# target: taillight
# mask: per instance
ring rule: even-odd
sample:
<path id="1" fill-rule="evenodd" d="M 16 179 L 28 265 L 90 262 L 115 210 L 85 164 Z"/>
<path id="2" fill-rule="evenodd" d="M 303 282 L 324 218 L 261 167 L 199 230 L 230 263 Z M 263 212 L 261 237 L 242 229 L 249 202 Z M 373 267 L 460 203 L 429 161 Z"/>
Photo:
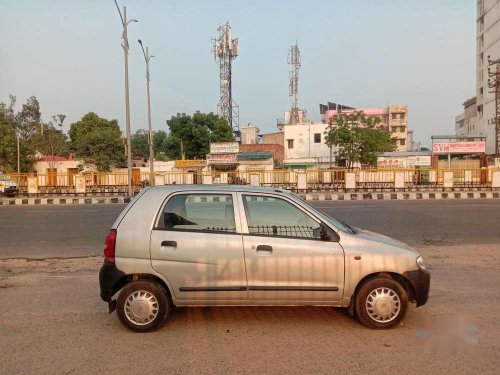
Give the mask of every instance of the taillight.
<path id="1" fill-rule="evenodd" d="M 115 251 L 116 239 L 117 233 L 115 229 L 111 229 L 105 241 L 104 256 L 105 257 L 104 262 L 107 263 L 114 263 L 115 261 Z"/>

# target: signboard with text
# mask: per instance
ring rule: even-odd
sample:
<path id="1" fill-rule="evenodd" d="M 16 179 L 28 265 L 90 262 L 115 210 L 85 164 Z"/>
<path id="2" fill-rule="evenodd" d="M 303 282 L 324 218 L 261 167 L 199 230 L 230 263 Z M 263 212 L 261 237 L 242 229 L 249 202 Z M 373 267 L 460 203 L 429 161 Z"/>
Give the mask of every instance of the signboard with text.
<path id="1" fill-rule="evenodd" d="M 238 153 L 239 151 L 239 143 L 237 142 L 213 142 L 215 143 L 210 143 L 210 153 L 213 154 L 221 154 Z"/>
<path id="2" fill-rule="evenodd" d="M 207 164 L 212 165 L 236 164 L 237 164 L 237 154 L 233 153 L 229 154 L 207 154 Z"/>
<path id="3" fill-rule="evenodd" d="M 475 141 L 473 142 L 437 142 L 433 143 L 432 148 L 433 154 L 462 154 L 485 153 L 486 145 L 484 141 Z"/>

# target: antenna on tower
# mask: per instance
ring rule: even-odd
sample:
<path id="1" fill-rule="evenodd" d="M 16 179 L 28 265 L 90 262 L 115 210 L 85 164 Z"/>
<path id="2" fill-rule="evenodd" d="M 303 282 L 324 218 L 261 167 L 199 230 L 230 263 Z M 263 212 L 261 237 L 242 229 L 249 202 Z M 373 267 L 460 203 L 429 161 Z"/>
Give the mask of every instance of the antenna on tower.
<path id="1" fill-rule="evenodd" d="M 220 70 L 220 96 L 218 104 L 218 113 L 220 117 L 226 119 L 228 123 L 232 128 L 234 133 L 239 137 L 239 107 L 234 101 L 232 95 L 232 62 L 238 55 L 239 43 L 237 38 L 232 40 L 232 29 L 227 21 L 226 24 L 218 27 L 217 30 L 219 34 L 217 39 L 213 39 L 213 47 L 214 59 L 219 62 Z"/>
<path id="2" fill-rule="evenodd" d="M 298 107 L 298 91 L 299 73 L 299 69 L 301 66 L 301 56 L 300 51 L 298 45 L 298 41 L 293 45 L 292 45 L 288 53 L 287 61 L 290 66 L 290 71 L 289 75 L 290 77 L 289 90 L 290 102 L 291 106 L 289 120 L 289 124 L 296 124 L 301 122 L 302 120 L 301 112 Z"/>

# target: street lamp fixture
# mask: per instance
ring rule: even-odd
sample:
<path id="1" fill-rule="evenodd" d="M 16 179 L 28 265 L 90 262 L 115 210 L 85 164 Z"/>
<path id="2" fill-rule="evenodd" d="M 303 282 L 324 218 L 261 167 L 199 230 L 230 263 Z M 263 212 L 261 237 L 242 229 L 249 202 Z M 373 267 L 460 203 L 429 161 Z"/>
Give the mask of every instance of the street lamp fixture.
<path id="1" fill-rule="evenodd" d="M 141 46 L 143 53 L 146 65 L 146 73 L 147 93 L 148 115 L 148 131 L 149 158 L 150 176 L 150 184 L 151 186 L 155 185 L 154 170 L 153 162 L 154 158 L 153 141 L 153 134 L 151 120 L 151 112 L 150 89 L 150 74 L 149 63 L 151 59 L 155 55 L 149 55 L 149 46 L 144 47 L 141 39 L 138 39 L 138 42 Z"/>
<path id="2" fill-rule="evenodd" d="M 131 142 L 130 117 L 129 90 L 128 63 L 129 44 L 128 41 L 128 27 L 129 23 L 134 22 L 139 22 L 135 19 L 127 20 L 126 6 L 123 7 L 123 16 L 118 5 L 117 0 L 114 0 L 117 9 L 120 16 L 123 29 L 122 33 L 122 37 L 123 41 L 122 45 L 124 53 L 125 73 L 125 96 L 126 118 L 126 136 L 127 142 L 126 146 L 127 152 L 127 160 L 128 174 L 127 178 L 128 184 L 128 195 L 133 197 L 132 178 L 132 165 Z"/>

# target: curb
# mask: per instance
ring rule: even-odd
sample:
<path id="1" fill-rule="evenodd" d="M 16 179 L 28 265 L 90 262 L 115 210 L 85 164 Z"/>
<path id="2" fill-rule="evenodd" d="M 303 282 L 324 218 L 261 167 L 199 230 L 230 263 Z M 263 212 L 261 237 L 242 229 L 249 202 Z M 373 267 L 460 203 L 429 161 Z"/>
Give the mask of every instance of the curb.
<path id="1" fill-rule="evenodd" d="M 299 194 L 304 199 L 310 201 L 343 200 L 451 200 L 474 199 L 500 199 L 500 192 L 484 191 L 467 191 L 465 192 L 400 192 L 378 193 L 313 193 Z"/>
<path id="2" fill-rule="evenodd" d="M 52 197 L 50 198 L 0 198 L 0 206 L 25 205 L 73 205 L 96 204 L 125 204 L 130 202 L 130 197 L 86 197 L 82 198 L 76 197 L 63 198 L 59 197 Z"/>
<path id="3" fill-rule="evenodd" d="M 436 191 L 434 192 L 358 192 L 354 193 L 344 192 L 325 192 L 299 193 L 300 197 L 309 201 L 339 201 L 348 200 L 352 201 L 357 200 L 452 200 L 475 199 L 500 199 L 500 192 L 488 191 L 476 191 L 444 192 Z M 31 205 L 75 205 L 98 204 L 126 204 L 130 202 L 130 197 L 70 197 L 64 198 L 60 197 L 38 198 L 0 198 L 0 206 Z"/>

